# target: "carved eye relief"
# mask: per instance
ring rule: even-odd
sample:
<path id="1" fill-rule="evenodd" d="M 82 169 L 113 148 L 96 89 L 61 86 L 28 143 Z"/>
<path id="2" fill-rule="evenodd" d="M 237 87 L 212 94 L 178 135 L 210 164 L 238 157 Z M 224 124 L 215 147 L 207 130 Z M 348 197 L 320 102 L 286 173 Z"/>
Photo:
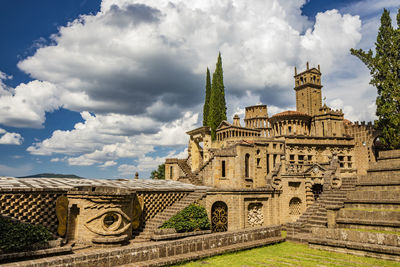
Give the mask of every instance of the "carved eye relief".
<path id="1" fill-rule="evenodd" d="M 97 234 L 102 235 L 117 235 L 123 233 L 130 227 L 131 221 L 129 217 L 122 211 L 118 209 L 109 209 L 104 211 L 88 220 L 85 225 L 89 230 Z"/>

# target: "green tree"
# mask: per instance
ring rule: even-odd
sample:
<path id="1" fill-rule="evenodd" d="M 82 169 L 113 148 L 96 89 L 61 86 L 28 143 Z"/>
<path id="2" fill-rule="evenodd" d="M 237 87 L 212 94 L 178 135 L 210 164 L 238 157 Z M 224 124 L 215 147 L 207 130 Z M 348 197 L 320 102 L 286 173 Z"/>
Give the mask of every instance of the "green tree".
<path id="1" fill-rule="evenodd" d="M 389 11 L 384 9 L 381 19 L 381 23 L 375 45 L 375 56 L 371 49 L 367 52 L 360 50 L 351 49 L 351 53 L 359 58 L 369 69 L 372 77 L 370 84 L 377 88 L 378 95 L 376 101 L 377 108 L 376 113 L 378 118 L 375 122 L 375 127 L 381 131 L 381 136 L 380 140 L 385 147 L 389 149 L 400 149 L 400 8 L 397 17 L 397 29 L 393 29 Z"/>
<path id="2" fill-rule="evenodd" d="M 226 114 L 225 90 L 223 79 L 223 73 L 222 64 L 221 53 L 219 53 L 217 62 L 216 64 L 216 68 L 213 74 L 209 108 L 208 121 L 207 125 L 211 128 L 212 139 L 215 140 L 216 137 L 215 132 L 218 126 L 222 121 L 227 119 Z"/>
<path id="3" fill-rule="evenodd" d="M 205 102 L 203 108 L 203 126 L 207 126 L 208 124 L 209 106 L 211 91 L 211 86 L 210 73 L 208 68 L 207 67 L 206 76 L 206 85 Z"/>
<path id="4" fill-rule="evenodd" d="M 157 170 L 153 170 L 151 173 L 151 174 L 150 178 L 153 179 L 163 179 L 164 181 L 165 177 L 165 164 L 162 164 L 158 166 Z"/>

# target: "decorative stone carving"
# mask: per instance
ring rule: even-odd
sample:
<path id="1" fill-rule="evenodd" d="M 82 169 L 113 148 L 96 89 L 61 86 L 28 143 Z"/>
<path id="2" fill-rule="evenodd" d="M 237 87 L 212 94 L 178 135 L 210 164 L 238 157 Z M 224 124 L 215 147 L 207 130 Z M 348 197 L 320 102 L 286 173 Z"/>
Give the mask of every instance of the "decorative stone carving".
<path id="1" fill-rule="evenodd" d="M 119 208 L 112 208 L 102 212 L 90 218 L 84 225 L 92 232 L 101 235 L 107 236 L 112 235 L 118 235 L 125 232 L 129 227 L 129 222 L 130 218 Z"/>
<path id="2" fill-rule="evenodd" d="M 65 196 L 61 196 L 57 198 L 56 203 L 56 213 L 58 221 L 58 225 L 57 232 L 60 236 L 64 237 L 66 233 L 68 209 L 68 198 Z"/>
<path id="3" fill-rule="evenodd" d="M 117 188 L 105 187 L 88 187 L 84 186 L 76 190 L 69 191 L 67 195 L 69 204 L 70 214 L 67 236 L 70 242 L 73 240 L 78 243 L 94 245 L 99 244 L 118 245 L 128 239 L 132 236 L 132 228 L 133 200 L 136 199 L 136 195 L 127 190 Z M 72 212 L 73 206 L 76 213 Z"/>
<path id="4" fill-rule="evenodd" d="M 250 203 L 248 207 L 248 221 L 249 225 L 253 227 L 256 226 L 262 226 L 264 222 L 263 214 L 262 209 L 262 204 L 260 203 Z"/>
<path id="5" fill-rule="evenodd" d="M 144 205 L 143 197 L 141 196 L 136 196 L 138 197 L 134 198 L 133 203 L 132 222 L 132 228 L 134 229 L 138 229 L 140 225 L 140 219 L 143 211 Z"/>

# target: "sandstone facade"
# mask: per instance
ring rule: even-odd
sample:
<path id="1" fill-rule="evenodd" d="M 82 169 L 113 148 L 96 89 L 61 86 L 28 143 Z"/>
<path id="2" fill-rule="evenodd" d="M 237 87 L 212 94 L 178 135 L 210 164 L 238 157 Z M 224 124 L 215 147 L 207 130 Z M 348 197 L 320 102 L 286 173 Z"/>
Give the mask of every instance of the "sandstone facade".
<path id="1" fill-rule="evenodd" d="M 333 110 L 322 102 L 322 87 L 320 67 L 310 69 L 307 62 L 307 69 L 299 74 L 295 69 L 295 81 L 296 111 L 286 111 L 269 116 L 267 105 L 246 106 L 244 119 L 245 125 L 241 125 L 239 116 L 235 115 L 232 123 L 223 120 L 216 131 L 216 140 L 212 140 L 209 127 L 202 127 L 186 132 L 190 137 L 188 148 L 189 154 L 188 159 L 166 159 L 166 179 L 208 186 L 223 190 L 218 200 L 234 208 L 232 217 L 241 216 L 241 218 L 230 224 L 231 230 L 249 226 L 244 223 L 250 211 L 243 199 L 237 198 L 233 201 L 233 196 L 242 190 L 243 194 L 247 194 L 251 191 L 264 190 L 264 200 L 252 204 L 266 207 L 272 205 L 277 212 L 273 213 L 277 218 L 274 222 L 267 220 L 272 213 L 261 212 L 264 217 L 263 225 L 296 221 L 323 191 L 324 176 L 333 157 L 337 157 L 338 164 L 337 177 L 354 177 L 359 174 L 365 174 L 369 163 L 375 161 L 376 139 L 377 135 L 371 124 L 352 123 L 344 118 L 343 110 Z M 211 202 L 207 206 L 212 219 Z M 215 196 L 208 196 L 209 201 L 214 201 Z M 226 193 L 230 190 L 231 194 Z"/>

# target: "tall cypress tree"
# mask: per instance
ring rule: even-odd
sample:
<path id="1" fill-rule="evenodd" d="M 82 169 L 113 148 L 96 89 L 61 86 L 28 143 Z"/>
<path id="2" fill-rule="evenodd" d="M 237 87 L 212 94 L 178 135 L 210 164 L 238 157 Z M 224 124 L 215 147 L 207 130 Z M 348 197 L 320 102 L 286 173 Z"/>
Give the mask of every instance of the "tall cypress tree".
<path id="1" fill-rule="evenodd" d="M 223 81 L 223 74 L 221 54 L 219 52 L 218 59 L 216 64 L 216 68 L 213 74 L 211 91 L 210 100 L 210 106 L 208 118 L 208 125 L 211 129 L 212 138 L 214 141 L 216 137 L 215 132 L 218 126 L 222 121 L 227 119 L 226 114 L 225 88 Z"/>
<path id="2" fill-rule="evenodd" d="M 211 90 L 211 86 L 210 73 L 208 68 L 207 67 L 206 76 L 206 85 L 205 102 L 203 108 L 203 126 L 208 126 L 208 122 L 210 102 Z"/>
<path id="3" fill-rule="evenodd" d="M 370 84 L 377 88 L 378 95 L 376 101 L 377 108 L 376 113 L 378 118 L 375 122 L 375 127 L 383 132 L 380 140 L 387 149 L 400 149 L 400 57 L 400 8 L 397 17 L 397 29 L 393 29 L 389 11 L 385 9 L 381 17 L 381 23 L 377 37 L 376 46 L 374 56 L 371 49 L 367 52 L 360 50 L 351 49 L 351 53 L 359 58 L 370 69 L 370 73 L 372 77 Z"/>

